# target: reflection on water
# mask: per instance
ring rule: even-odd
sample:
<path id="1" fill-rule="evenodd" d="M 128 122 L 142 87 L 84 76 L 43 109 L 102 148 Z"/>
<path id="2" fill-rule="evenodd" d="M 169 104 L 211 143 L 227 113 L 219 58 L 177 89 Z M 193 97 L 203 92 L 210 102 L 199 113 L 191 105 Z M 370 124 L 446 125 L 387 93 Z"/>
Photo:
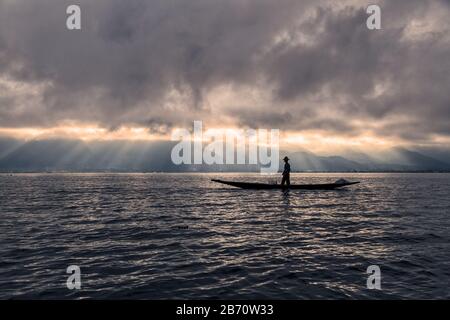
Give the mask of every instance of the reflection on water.
<path id="1" fill-rule="evenodd" d="M 0 298 L 291 298 L 449 298 L 450 260 L 450 174 L 294 174 L 291 183 L 314 183 L 331 182 L 342 177 L 363 182 L 343 190 L 321 191 L 242 190 L 212 183 L 210 179 L 219 175 L 185 174 L 28 174 L 24 175 L 0 175 Z M 65 288 L 66 267 L 73 264 L 80 265 L 82 273 L 82 291 L 70 291 Z M 373 264 L 379 265 L 382 272 L 382 292 L 366 290 L 367 267 Z M 267 182 L 260 175 L 225 174 L 220 178 Z"/>

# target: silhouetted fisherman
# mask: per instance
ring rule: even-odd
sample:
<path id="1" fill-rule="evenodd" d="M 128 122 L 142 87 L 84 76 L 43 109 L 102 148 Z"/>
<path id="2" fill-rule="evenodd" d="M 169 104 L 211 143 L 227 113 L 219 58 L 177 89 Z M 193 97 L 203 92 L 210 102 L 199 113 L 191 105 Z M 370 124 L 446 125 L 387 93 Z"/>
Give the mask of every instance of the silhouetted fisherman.
<path id="1" fill-rule="evenodd" d="M 282 180 L 281 185 L 285 185 L 286 184 L 289 188 L 290 184 L 290 170 L 291 172 L 290 164 L 287 162 L 290 160 L 286 155 L 283 160 L 284 160 L 285 163 L 284 168 L 282 175 Z"/>

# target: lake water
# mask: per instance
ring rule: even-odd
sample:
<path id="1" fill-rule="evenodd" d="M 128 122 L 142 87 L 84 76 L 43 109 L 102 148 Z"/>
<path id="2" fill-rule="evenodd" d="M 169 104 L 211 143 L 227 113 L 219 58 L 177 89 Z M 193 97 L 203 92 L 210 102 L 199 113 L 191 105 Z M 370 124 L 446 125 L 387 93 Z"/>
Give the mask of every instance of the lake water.
<path id="1" fill-rule="evenodd" d="M 7 174 L 0 175 L 0 299 L 113 298 L 161 299 L 240 298 L 308 299 L 313 298 L 340 299 L 359 298 L 450 298 L 450 174 L 293 174 L 290 183 L 332 182 L 341 177 L 363 183 L 336 191 L 297 191 L 283 192 L 279 190 L 253 191 L 236 189 L 211 182 L 210 178 L 267 182 L 268 178 L 255 174 Z M 81 269 L 82 289 L 68 291 L 66 267 L 77 264 Z M 379 265 L 381 272 L 381 291 L 366 289 L 367 269 L 369 265 Z"/>

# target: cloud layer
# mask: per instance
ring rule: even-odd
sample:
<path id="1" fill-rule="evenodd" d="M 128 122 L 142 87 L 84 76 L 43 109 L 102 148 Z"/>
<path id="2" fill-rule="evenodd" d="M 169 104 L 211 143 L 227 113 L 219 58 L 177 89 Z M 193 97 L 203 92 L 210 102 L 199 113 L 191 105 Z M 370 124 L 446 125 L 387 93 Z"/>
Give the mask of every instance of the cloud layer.
<path id="1" fill-rule="evenodd" d="M 80 123 L 95 123 L 112 130 L 123 125 L 147 127 L 156 131 L 189 124 L 196 118 L 212 125 L 233 125 L 284 129 L 294 131 L 320 130 L 329 135 L 353 136 L 368 134 L 380 137 L 391 137 L 422 143 L 441 137 L 450 138 L 450 24 L 448 20 L 450 1 L 439 0 L 417 1 L 378 1 L 382 11 L 382 30 L 370 31 L 366 27 L 368 1 L 344 1 L 337 5 L 332 1 L 264 0 L 149 0 L 116 0 L 76 1 L 82 7 L 82 31 L 69 31 L 65 28 L 66 10 L 71 1 L 51 0 L 0 0 L 0 127 L 53 127 L 65 121 Z"/>

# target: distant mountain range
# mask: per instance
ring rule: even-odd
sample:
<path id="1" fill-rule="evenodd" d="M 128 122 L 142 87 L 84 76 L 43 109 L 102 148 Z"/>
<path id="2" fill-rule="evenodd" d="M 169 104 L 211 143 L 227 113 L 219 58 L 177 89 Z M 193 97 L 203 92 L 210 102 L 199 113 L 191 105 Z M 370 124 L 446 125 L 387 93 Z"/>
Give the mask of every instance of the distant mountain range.
<path id="1" fill-rule="evenodd" d="M 450 163 L 439 160 L 415 151 L 412 151 L 401 148 L 396 148 L 373 156 L 368 155 L 361 153 L 349 153 L 346 157 L 338 156 L 318 156 L 309 152 L 297 152 L 290 155 L 292 167 L 299 171 L 315 171 L 334 172 L 339 171 L 343 172 L 352 171 L 450 171 Z"/>
<path id="2" fill-rule="evenodd" d="M 26 142 L 12 139 L 0 138 L 0 172 L 110 172 L 253 172 L 257 172 L 260 168 L 256 165 L 182 165 L 178 166 L 171 163 L 170 154 L 175 142 L 134 142 L 116 141 L 86 142 L 79 140 L 39 140 Z M 347 152 L 343 155 L 327 156 L 321 156 L 307 151 L 291 152 L 283 152 L 279 155 L 288 155 L 291 159 L 291 166 L 293 171 L 306 172 L 350 172 L 355 171 L 362 172 L 395 171 L 450 171 L 450 158 L 448 153 L 430 150 L 422 151 L 414 151 L 401 148 L 396 148 L 373 155 L 357 152 Z"/>

